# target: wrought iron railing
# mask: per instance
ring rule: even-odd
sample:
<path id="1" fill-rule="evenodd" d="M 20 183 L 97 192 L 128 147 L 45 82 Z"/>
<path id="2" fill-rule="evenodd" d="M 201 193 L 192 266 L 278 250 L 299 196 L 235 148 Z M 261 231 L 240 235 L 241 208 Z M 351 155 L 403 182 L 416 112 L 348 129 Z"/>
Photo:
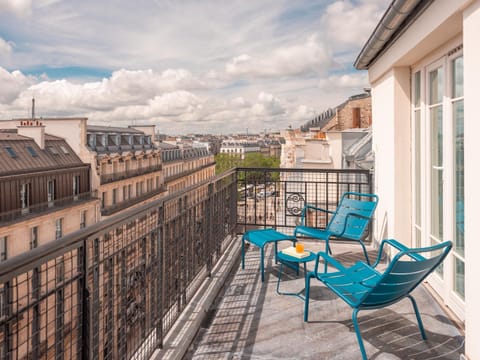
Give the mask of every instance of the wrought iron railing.
<path id="1" fill-rule="evenodd" d="M 109 174 L 100 174 L 100 183 L 103 184 L 112 183 L 110 182 L 118 181 L 133 177 L 147 174 L 163 170 L 162 169 L 162 163 L 157 165 L 149 166 L 131 170 L 121 171 Z"/>
<path id="2" fill-rule="evenodd" d="M 89 201 L 97 199 L 97 191 L 91 191 L 56 199 L 53 199 L 49 201 L 27 206 L 24 208 L 20 208 L 3 212 L 0 212 L 0 226 L 4 226 L 6 222 L 22 221 L 30 217 L 38 216 L 43 213 L 46 213 L 50 211 L 57 211 L 62 208 L 78 205 L 80 202 Z"/>
<path id="3" fill-rule="evenodd" d="M 297 225 L 303 208 L 306 203 L 332 211 L 336 209 L 342 195 L 346 191 L 369 193 L 373 192 L 372 174 L 367 170 L 299 169 L 267 169 L 237 168 L 238 184 L 238 200 L 237 223 L 245 229 L 251 227 L 273 227 L 287 233 L 292 232 L 293 228 Z M 324 217 L 314 218 L 314 226 L 321 227 L 326 225 L 329 219 L 328 214 L 323 213 Z"/>
<path id="4" fill-rule="evenodd" d="M 190 188 L 179 194 L 171 195 L 116 215 L 108 219 L 0 263 L 0 359 L 148 359 L 162 344 L 164 335 L 173 325 L 234 237 L 238 226 L 272 226 L 288 230 L 295 222 L 303 202 L 312 200 L 333 209 L 343 191 L 371 191 L 371 177 L 367 171 L 313 171 L 274 169 L 239 169 Z"/>

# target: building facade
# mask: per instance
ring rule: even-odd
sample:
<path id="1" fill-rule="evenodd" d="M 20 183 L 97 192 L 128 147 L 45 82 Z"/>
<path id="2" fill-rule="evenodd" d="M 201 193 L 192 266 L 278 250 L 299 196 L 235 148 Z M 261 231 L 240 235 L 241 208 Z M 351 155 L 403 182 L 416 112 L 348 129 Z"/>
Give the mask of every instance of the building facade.
<path id="1" fill-rule="evenodd" d="M 19 121 L 16 129 L 0 130 L 0 199 L 0 261 L 15 256 L 67 234 L 97 222 L 99 217 L 99 203 L 95 193 L 91 191 L 90 165 L 83 163 L 64 139 L 45 133 L 45 126 L 37 121 Z"/>
<path id="2" fill-rule="evenodd" d="M 241 140 L 231 139 L 223 140 L 220 150 L 220 153 L 228 154 L 228 155 L 240 157 L 242 160 L 245 159 L 245 155 L 248 153 L 253 153 L 255 152 L 260 153 L 261 151 L 260 144 L 256 141 Z"/>
<path id="3" fill-rule="evenodd" d="M 480 266 L 476 257 L 480 250 L 474 227 L 480 195 L 476 173 L 478 146 L 477 136 L 480 132 L 479 111 L 476 105 L 480 80 L 478 36 L 480 32 L 480 1 L 463 0 L 459 1 L 393 1 L 354 64 L 359 69 L 367 69 L 372 87 L 373 147 L 375 154 L 375 191 L 381 197 L 376 214 L 375 232 L 377 239 L 394 238 L 409 246 L 426 246 L 449 240 L 453 240 L 454 248 L 440 269 L 428 278 L 428 283 L 440 302 L 455 314 L 466 333 L 466 357 L 470 359 L 480 358 L 480 344 L 476 340 L 480 332 L 479 318 L 480 288 L 474 278 L 480 271 Z"/>
<path id="4" fill-rule="evenodd" d="M 153 127 L 151 130 L 152 134 L 148 134 L 147 129 L 95 126 L 87 125 L 87 141 L 86 145 L 89 151 L 89 162 L 94 164 L 92 181 L 99 194 L 102 218 L 143 203 L 147 201 L 151 201 L 165 195 L 166 190 L 164 185 L 161 150 L 153 142 Z"/>

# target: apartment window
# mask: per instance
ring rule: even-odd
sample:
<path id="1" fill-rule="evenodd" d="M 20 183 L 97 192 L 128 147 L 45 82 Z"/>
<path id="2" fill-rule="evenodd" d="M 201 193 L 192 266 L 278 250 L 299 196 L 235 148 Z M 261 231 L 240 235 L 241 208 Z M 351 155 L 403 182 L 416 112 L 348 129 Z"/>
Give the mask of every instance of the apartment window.
<path id="1" fill-rule="evenodd" d="M 28 209 L 31 203 L 31 184 L 29 183 L 25 183 L 21 185 L 20 194 L 21 206 L 22 210 L 27 209 Z"/>
<path id="2" fill-rule="evenodd" d="M 73 194 L 74 196 L 78 196 L 80 193 L 80 175 L 76 175 L 74 176 L 73 177 Z"/>
<path id="3" fill-rule="evenodd" d="M 115 187 L 112 191 L 112 205 L 115 205 L 117 201 L 117 190 Z"/>
<path id="4" fill-rule="evenodd" d="M 143 182 L 137 182 L 136 185 L 136 196 L 140 196 L 142 194 L 143 190 Z"/>
<path id="5" fill-rule="evenodd" d="M 101 208 L 105 208 L 106 204 L 106 192 L 102 192 L 101 199 Z"/>
<path id="6" fill-rule="evenodd" d="M 156 189 L 159 189 L 160 187 L 160 177 L 158 176 L 156 176 Z"/>
<path id="7" fill-rule="evenodd" d="M 85 228 L 86 226 L 87 211 L 86 210 L 82 210 L 80 213 L 80 229 Z"/>
<path id="8" fill-rule="evenodd" d="M 89 147 L 94 148 L 95 148 L 96 144 L 96 139 L 94 134 L 88 134 L 87 137 L 87 139 Z"/>
<path id="9" fill-rule="evenodd" d="M 47 184 L 47 194 L 48 202 L 51 202 L 55 200 L 56 198 L 56 181 L 54 178 L 53 180 L 49 180 Z"/>
<path id="10" fill-rule="evenodd" d="M 62 237 L 63 235 L 63 218 L 60 218 L 56 220 L 55 234 L 55 238 L 58 239 Z"/>
<path id="11" fill-rule="evenodd" d="M 132 188 L 133 188 L 132 184 L 129 184 L 128 187 L 128 198 L 129 200 L 132 196 Z"/>
<path id="12" fill-rule="evenodd" d="M 3 236 L 1 237 L 0 238 L 0 262 L 2 262 L 6 260 L 7 258 L 7 236 Z"/>
<path id="13" fill-rule="evenodd" d="M 124 201 L 129 199 L 128 192 L 128 187 L 129 186 L 125 185 L 123 187 L 123 199 Z"/>
<path id="14" fill-rule="evenodd" d="M 35 226 L 31 228 L 30 234 L 30 249 L 33 249 L 37 247 L 38 245 L 38 228 L 39 227 Z"/>

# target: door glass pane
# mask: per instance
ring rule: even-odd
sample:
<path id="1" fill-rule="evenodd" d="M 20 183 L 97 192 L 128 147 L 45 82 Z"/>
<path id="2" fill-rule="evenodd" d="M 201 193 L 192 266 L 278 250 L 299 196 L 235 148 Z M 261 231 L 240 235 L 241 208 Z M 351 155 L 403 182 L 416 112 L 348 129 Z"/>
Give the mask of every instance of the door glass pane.
<path id="1" fill-rule="evenodd" d="M 455 195 L 456 199 L 455 230 L 455 250 L 459 255 L 464 256 L 464 137 L 463 118 L 464 102 L 463 100 L 453 103 L 453 109 L 455 138 Z"/>
<path id="2" fill-rule="evenodd" d="M 456 293 L 463 299 L 465 298 L 465 290 L 464 286 L 465 282 L 464 276 L 465 278 L 465 266 L 463 261 L 455 257 L 455 269 L 454 288 Z"/>
<path id="3" fill-rule="evenodd" d="M 463 97 L 463 57 L 460 57 L 453 60 L 452 68 L 453 72 L 452 71 L 453 96 L 454 98 Z"/>
<path id="4" fill-rule="evenodd" d="M 439 106 L 430 109 L 430 122 L 431 130 L 430 134 L 431 142 L 431 193 L 431 233 L 437 240 L 442 241 L 443 235 L 443 152 L 442 148 L 443 140 L 442 115 L 443 115 L 442 108 L 443 107 Z"/>
<path id="5" fill-rule="evenodd" d="M 415 176 L 414 180 L 415 192 L 415 225 L 420 226 L 421 224 L 421 140 L 420 133 L 421 129 L 420 116 L 420 109 L 415 112 L 415 159 Z"/>
<path id="6" fill-rule="evenodd" d="M 429 73 L 429 86 L 430 90 L 429 103 L 431 105 L 437 104 L 442 102 L 443 98 L 443 68 L 439 68 L 434 70 Z"/>
<path id="7" fill-rule="evenodd" d="M 420 96 L 421 82 L 420 71 L 419 71 L 415 73 L 414 78 L 414 104 L 415 108 L 419 107 L 420 105 Z"/>

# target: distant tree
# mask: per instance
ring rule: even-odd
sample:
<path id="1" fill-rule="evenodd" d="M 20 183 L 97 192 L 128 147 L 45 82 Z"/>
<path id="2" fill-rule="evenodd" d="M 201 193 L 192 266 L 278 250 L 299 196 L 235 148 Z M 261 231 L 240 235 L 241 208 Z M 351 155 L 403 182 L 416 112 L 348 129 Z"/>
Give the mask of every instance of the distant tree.
<path id="1" fill-rule="evenodd" d="M 241 167 L 242 161 L 239 156 L 232 155 L 223 153 L 218 153 L 215 157 L 216 166 L 215 169 L 217 175 L 221 174 L 233 168 L 237 167 Z"/>
<path id="2" fill-rule="evenodd" d="M 254 152 L 245 154 L 245 159 L 243 160 L 238 156 L 222 153 L 220 153 L 215 156 L 216 166 L 216 173 L 217 175 L 236 167 L 271 169 L 272 168 L 279 168 L 280 164 L 280 160 L 277 157 L 265 156 L 259 153 L 252 153 Z M 238 175 L 238 179 L 242 182 L 252 183 L 256 182 L 273 181 L 279 180 L 279 173 L 261 170 L 257 171 L 240 172 Z M 247 179 L 244 179 L 246 175 Z"/>
<path id="3" fill-rule="evenodd" d="M 280 165 L 280 161 L 275 157 L 265 156 L 259 153 L 250 153 L 246 154 L 245 159 L 242 166 L 248 168 L 264 168 L 262 169 L 278 168 Z M 260 171 L 249 171 L 247 174 L 247 183 L 259 182 L 270 181 L 278 180 L 279 177 L 278 172 Z"/>

